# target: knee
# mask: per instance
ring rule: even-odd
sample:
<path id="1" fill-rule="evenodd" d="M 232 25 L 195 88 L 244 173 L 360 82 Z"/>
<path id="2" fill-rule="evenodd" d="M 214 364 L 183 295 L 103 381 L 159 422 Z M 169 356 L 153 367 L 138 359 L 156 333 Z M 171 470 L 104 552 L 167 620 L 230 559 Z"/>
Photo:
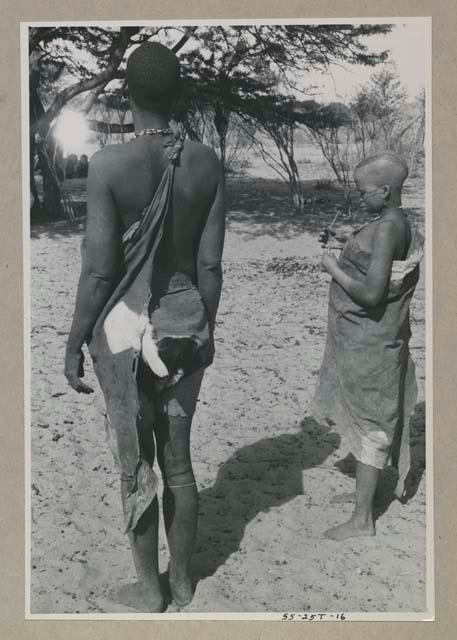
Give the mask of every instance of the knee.
<path id="1" fill-rule="evenodd" d="M 192 474 L 192 468 L 189 441 L 189 426 L 190 418 L 178 417 L 169 417 L 169 422 L 168 437 L 163 443 L 158 454 L 158 460 L 165 483 Z"/>
<path id="2" fill-rule="evenodd" d="M 192 467 L 191 458 L 189 452 L 181 451 L 172 451 L 167 446 L 164 452 L 163 463 L 161 466 L 162 475 L 165 482 L 171 482 L 172 480 L 176 480 L 183 476 L 186 476 L 192 473 Z"/>

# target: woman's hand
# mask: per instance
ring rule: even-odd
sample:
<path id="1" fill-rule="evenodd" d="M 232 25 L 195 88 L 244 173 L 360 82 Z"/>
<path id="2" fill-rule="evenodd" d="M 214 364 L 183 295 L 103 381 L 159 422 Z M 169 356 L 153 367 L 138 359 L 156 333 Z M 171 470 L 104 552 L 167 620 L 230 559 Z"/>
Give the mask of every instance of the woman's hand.
<path id="1" fill-rule="evenodd" d="M 157 391 L 161 392 L 173 387 L 184 377 L 184 371 L 181 367 L 172 374 L 164 378 L 158 378 L 155 383 Z"/>
<path id="2" fill-rule="evenodd" d="M 320 244 L 323 249 L 329 249 L 342 250 L 344 244 L 337 239 L 335 232 L 327 227 L 319 235 L 319 240 L 318 240 Z"/>
<path id="3" fill-rule="evenodd" d="M 333 273 L 338 264 L 336 257 L 333 254 L 330 249 L 326 249 L 322 255 L 321 264 L 322 268 L 331 275 L 333 275 Z"/>
<path id="4" fill-rule="evenodd" d="M 320 232 L 318 240 L 322 248 L 326 248 L 326 246 L 330 238 L 331 233 L 329 229 L 325 228 L 322 232 Z"/>
<path id="5" fill-rule="evenodd" d="M 95 390 L 81 381 L 84 376 L 84 356 L 82 350 L 75 352 L 67 349 L 65 361 L 65 366 L 64 373 L 71 387 L 79 393 L 90 394 Z"/>

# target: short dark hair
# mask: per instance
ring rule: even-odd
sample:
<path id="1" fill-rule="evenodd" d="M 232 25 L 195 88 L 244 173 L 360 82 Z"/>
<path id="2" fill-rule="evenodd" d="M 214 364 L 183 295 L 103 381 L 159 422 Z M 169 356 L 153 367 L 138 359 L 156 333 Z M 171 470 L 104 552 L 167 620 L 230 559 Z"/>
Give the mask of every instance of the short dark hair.
<path id="1" fill-rule="evenodd" d="M 130 96 L 139 108 L 163 111 L 169 110 L 178 92 L 180 81 L 180 65 L 177 56 L 168 48 L 158 42 L 146 42 L 135 49 L 128 59 L 126 75 Z"/>
<path id="2" fill-rule="evenodd" d="M 385 150 L 369 157 L 361 161 L 356 167 L 354 173 L 364 169 L 368 170 L 373 166 L 377 166 L 377 182 L 381 185 L 385 183 L 396 189 L 400 189 L 407 178 L 409 174 L 408 165 L 402 156 L 390 150 Z"/>

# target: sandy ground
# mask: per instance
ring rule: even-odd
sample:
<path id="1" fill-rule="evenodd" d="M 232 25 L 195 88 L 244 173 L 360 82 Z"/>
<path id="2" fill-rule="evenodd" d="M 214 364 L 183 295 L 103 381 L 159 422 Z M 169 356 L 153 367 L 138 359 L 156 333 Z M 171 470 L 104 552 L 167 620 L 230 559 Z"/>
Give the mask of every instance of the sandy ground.
<path id="1" fill-rule="evenodd" d="M 199 534 L 193 563 L 199 580 L 194 601 L 183 612 L 345 611 L 388 612 L 425 610 L 424 335 L 424 294 L 423 277 L 412 305 L 412 353 L 417 365 L 420 393 L 411 436 L 414 471 L 413 496 L 406 505 L 391 499 L 394 476 L 387 470 L 382 477 L 383 496 L 378 506 L 377 537 L 338 543 L 322 539 L 322 531 L 350 516 L 351 505 L 329 505 L 332 494 L 353 488 L 353 467 L 339 436 L 316 425 L 308 412 L 325 342 L 328 278 L 319 269 L 317 230 L 332 219 L 340 195 L 318 191 L 309 195 L 317 198 L 314 214 L 300 217 L 292 214 L 283 185 L 250 179 L 228 183 L 228 228 L 224 263 L 225 281 L 217 328 L 217 359 L 205 378 L 193 428 L 193 457 L 200 493 Z M 32 275 L 32 529 L 31 613 L 106 613 L 127 611 L 109 600 L 109 590 L 136 578 L 126 539 L 123 532 L 118 480 L 104 437 L 101 392 L 88 397 L 77 396 L 67 385 L 62 373 L 65 341 L 71 319 L 79 267 L 80 233 L 64 223 L 32 227 L 31 255 Z M 419 182 L 407 190 L 404 204 L 411 208 L 414 221 L 423 226 L 423 185 Z M 167 567 L 167 549 L 162 527 L 160 543 L 161 570 Z M 96 383 L 89 365 L 87 375 L 88 384 Z"/>

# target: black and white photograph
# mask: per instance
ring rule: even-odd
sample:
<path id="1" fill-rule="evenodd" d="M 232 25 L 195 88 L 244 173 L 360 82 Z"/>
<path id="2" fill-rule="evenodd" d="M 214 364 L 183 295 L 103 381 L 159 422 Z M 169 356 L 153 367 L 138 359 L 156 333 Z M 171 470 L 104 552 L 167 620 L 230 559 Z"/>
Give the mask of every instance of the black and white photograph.
<path id="1" fill-rule="evenodd" d="M 434 616 L 431 322 L 431 18 L 366 19 L 61 22 L 21 23 L 24 254 L 26 617 L 30 619 L 131 619 L 432 620 Z"/>

